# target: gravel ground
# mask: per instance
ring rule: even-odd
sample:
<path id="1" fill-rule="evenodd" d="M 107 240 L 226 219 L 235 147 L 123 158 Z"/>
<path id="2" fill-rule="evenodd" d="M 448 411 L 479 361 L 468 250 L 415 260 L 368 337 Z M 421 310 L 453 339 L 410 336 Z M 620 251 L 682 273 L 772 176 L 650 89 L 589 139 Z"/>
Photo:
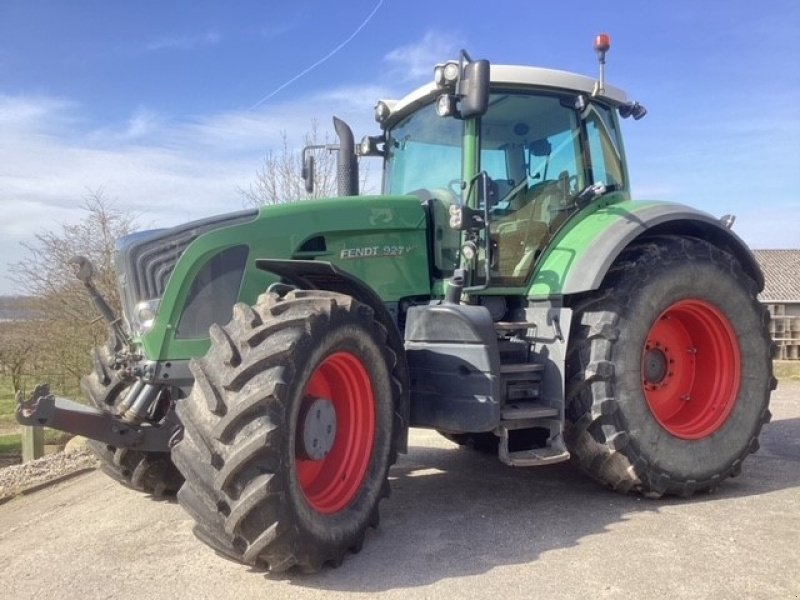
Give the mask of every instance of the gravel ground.
<path id="1" fill-rule="evenodd" d="M 495 458 L 460 449 L 431 430 L 411 430 L 410 450 L 391 470 L 392 495 L 381 506 L 381 527 L 369 531 L 363 552 L 348 555 L 342 567 L 310 575 L 291 572 L 274 576 L 222 559 L 192 536 L 193 519 L 175 502 L 153 501 L 148 495 L 131 491 L 98 471 L 90 472 L 0 505 L 0 597 L 15 600 L 109 599 L 236 600 L 470 600 L 527 598 L 588 599 L 800 599 L 800 554 L 797 550 L 800 527 L 800 382 L 781 382 L 772 399 L 773 421 L 764 427 L 760 450 L 745 461 L 741 476 L 725 481 L 716 493 L 654 501 L 607 491 L 565 464 L 527 469 L 506 467 Z"/>
<path id="2" fill-rule="evenodd" d="M 83 448 L 68 452 L 58 452 L 24 464 L 10 466 L 0 469 L 0 502 L 43 484 L 78 471 L 96 467 L 98 463 L 97 458 L 88 449 Z"/>

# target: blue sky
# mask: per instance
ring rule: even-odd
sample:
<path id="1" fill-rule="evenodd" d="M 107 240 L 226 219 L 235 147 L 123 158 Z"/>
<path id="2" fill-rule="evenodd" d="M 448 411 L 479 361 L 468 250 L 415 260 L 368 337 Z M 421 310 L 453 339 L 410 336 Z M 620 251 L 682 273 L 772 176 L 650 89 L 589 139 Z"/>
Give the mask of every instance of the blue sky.
<path id="1" fill-rule="evenodd" d="M 459 1 L 378 0 L 267 2 L 58 2 L 1 0 L 0 13 L 0 294 L 15 291 L 4 265 L 24 258 L 20 245 L 38 231 L 81 219 L 80 204 L 88 189 L 103 188 L 107 197 L 135 212 L 143 225 L 169 225 L 242 207 L 238 188 L 249 186 L 269 149 L 275 148 L 284 130 L 297 148 L 314 118 L 328 132 L 332 113 L 349 121 L 358 136 L 377 132 L 371 112 L 377 97 L 398 97 L 431 79 L 433 64 L 455 56 L 459 48 L 496 63 L 537 65 L 595 75 L 596 63 L 591 44 L 594 34 L 606 30 L 612 37 L 607 79 L 647 106 L 650 114 L 640 122 L 623 122 L 635 198 L 677 200 L 716 214 L 737 213 L 736 231 L 755 248 L 800 247 L 800 66 L 800 2 L 793 0 L 705 2 L 672 1 L 540 2 L 505 0 L 476 4 Z M 282 89 L 283 85 L 331 53 L 358 30 L 357 34 L 324 62 Z"/>

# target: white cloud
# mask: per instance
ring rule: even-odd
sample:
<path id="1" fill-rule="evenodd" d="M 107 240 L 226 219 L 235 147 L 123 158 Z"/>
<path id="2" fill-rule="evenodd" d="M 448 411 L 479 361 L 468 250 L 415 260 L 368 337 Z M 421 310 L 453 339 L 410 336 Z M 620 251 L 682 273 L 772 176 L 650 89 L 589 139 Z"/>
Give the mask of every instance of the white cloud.
<path id="1" fill-rule="evenodd" d="M 192 35 L 168 36 L 151 41 L 145 45 L 145 51 L 155 52 L 165 50 L 190 50 L 199 47 L 217 45 L 223 37 L 217 32 L 213 30 L 202 34 Z"/>
<path id="2" fill-rule="evenodd" d="M 432 79 L 434 65 L 456 57 L 460 46 L 465 45 L 455 34 L 436 31 L 428 31 L 421 40 L 395 49 L 385 55 L 384 59 L 389 65 L 394 77 L 406 82 Z"/>
<path id="3" fill-rule="evenodd" d="M 377 134 L 377 126 L 374 121 L 373 110 L 376 100 L 392 93 L 391 89 L 377 85 L 339 87 L 322 91 L 289 101 L 268 105 L 256 110 L 233 111 L 212 115 L 189 125 L 178 134 L 197 144 L 232 153 L 247 152 L 260 149 L 262 154 L 279 143 L 283 132 L 299 143 L 304 133 L 308 132 L 313 119 L 317 121 L 322 132 L 332 129 L 331 119 L 334 115 L 344 119 L 351 125 L 357 137 L 366 133 Z"/>
<path id="4" fill-rule="evenodd" d="M 144 106 L 140 106 L 134 110 L 128 118 L 122 122 L 105 125 L 85 132 L 82 144 L 89 147 L 106 148 L 116 147 L 120 144 L 135 143 L 147 143 L 152 140 L 158 140 L 161 136 L 162 132 L 169 127 L 168 118 Z"/>
<path id="5" fill-rule="evenodd" d="M 249 186 L 269 149 L 277 149 L 284 131 L 293 147 L 299 149 L 314 120 L 318 122 L 320 134 L 334 140 L 331 118 L 334 114 L 350 122 L 357 137 L 377 132 L 372 109 L 377 98 L 391 94 L 391 90 L 369 84 L 331 89 L 253 111 L 230 111 L 184 121 L 170 119 L 142 106 L 121 122 L 88 129 L 88 110 L 76 104 L 57 98 L 0 96 L 0 215 L 0 294 L 13 291 L 4 271 L 6 263 L 23 259 L 19 241 L 32 240 L 37 229 L 57 229 L 60 223 L 76 222 L 83 216 L 80 208 L 88 190 L 102 187 L 110 199 L 140 215 L 140 223 L 167 226 L 213 214 L 239 209 L 244 201 L 237 190 Z"/>
<path id="6" fill-rule="evenodd" d="M 284 22 L 279 22 L 273 21 L 261 27 L 259 31 L 260 36 L 266 39 L 271 39 L 279 37 L 297 28 L 300 24 L 299 18 L 292 18 Z"/>
<path id="7" fill-rule="evenodd" d="M 129 139 L 140 139 L 150 135 L 159 129 L 161 122 L 160 118 L 156 113 L 145 108 L 141 108 L 136 110 L 129 120 L 125 132 L 125 137 Z"/>
<path id="8" fill-rule="evenodd" d="M 73 111 L 78 105 L 61 98 L 23 95 L 13 96 L 0 94 L 0 123 L 7 134 L 17 131 L 23 131 L 29 134 L 47 131 L 72 123 L 75 119 Z"/>

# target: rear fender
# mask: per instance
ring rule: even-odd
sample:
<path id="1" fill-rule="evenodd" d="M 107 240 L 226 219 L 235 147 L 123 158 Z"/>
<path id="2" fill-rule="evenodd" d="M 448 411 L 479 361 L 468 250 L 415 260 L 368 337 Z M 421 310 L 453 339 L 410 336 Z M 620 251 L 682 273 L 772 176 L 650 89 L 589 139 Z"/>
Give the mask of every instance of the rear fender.
<path id="1" fill-rule="evenodd" d="M 574 225 L 561 232 L 550 245 L 534 273 L 528 292 L 529 298 L 540 299 L 591 291 L 599 288 L 608 270 L 622 251 L 635 240 L 654 235 L 681 235 L 703 239 L 736 257 L 761 290 L 764 284 L 763 275 L 752 253 L 743 241 L 717 219 L 706 213 L 677 203 L 655 202 L 632 202 L 628 201 L 604 206 L 576 221 Z"/>

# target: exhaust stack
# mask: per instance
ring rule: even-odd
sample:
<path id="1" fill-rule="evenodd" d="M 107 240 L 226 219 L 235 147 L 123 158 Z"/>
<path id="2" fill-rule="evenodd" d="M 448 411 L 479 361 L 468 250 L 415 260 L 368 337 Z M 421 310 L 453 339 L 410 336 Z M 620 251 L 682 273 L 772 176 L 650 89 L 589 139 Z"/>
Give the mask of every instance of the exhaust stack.
<path id="1" fill-rule="evenodd" d="M 336 134 L 339 140 L 337 160 L 337 192 L 338 196 L 353 196 L 358 194 L 358 161 L 355 153 L 354 138 L 352 131 L 348 124 L 337 117 L 333 117 L 333 121 Z"/>

